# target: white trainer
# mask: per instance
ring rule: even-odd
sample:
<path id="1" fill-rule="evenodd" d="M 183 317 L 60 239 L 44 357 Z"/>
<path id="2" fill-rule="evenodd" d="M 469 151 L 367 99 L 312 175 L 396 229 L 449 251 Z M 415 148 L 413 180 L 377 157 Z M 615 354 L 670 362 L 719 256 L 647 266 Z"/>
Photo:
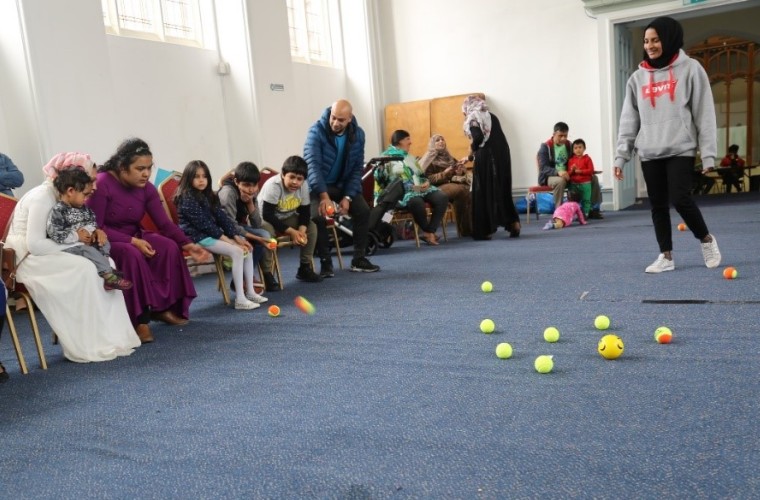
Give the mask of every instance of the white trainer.
<path id="1" fill-rule="evenodd" d="M 236 301 L 234 306 L 236 310 L 250 310 L 255 309 L 260 307 L 260 304 L 256 303 L 253 302 L 247 299 L 243 300 L 245 301 Z"/>
<path id="2" fill-rule="evenodd" d="M 667 271 L 671 271 L 675 269 L 674 261 L 668 259 L 661 253 L 655 261 L 645 269 L 645 273 L 661 273 Z"/>
<path id="3" fill-rule="evenodd" d="M 257 304 L 261 304 L 267 302 L 268 298 L 263 296 L 256 293 L 252 293 L 248 292 L 250 293 L 246 293 L 246 297 L 248 300 Z"/>
<path id="4" fill-rule="evenodd" d="M 705 243 L 701 243 L 701 247 L 706 267 L 711 268 L 715 268 L 720 265 L 722 257 L 718 247 L 716 238 L 712 235 L 710 235 L 712 240 L 711 242 Z"/>

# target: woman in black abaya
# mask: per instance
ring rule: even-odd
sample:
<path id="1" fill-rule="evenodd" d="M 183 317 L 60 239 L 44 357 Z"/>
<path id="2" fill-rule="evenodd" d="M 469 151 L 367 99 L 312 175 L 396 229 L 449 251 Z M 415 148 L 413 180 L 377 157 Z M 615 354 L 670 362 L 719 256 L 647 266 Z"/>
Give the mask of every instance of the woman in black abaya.
<path id="1" fill-rule="evenodd" d="M 505 227 L 512 238 L 519 237 L 521 227 L 518 214 L 512 198 L 511 158 L 508 142 L 501 128 L 498 118 L 490 112 L 484 100 L 477 96 L 468 96 L 463 103 L 463 112 L 465 116 L 464 127 L 465 134 L 471 139 L 471 157 L 473 161 L 472 206 L 472 237 L 477 240 L 487 240 L 496 232 L 499 226 Z"/>

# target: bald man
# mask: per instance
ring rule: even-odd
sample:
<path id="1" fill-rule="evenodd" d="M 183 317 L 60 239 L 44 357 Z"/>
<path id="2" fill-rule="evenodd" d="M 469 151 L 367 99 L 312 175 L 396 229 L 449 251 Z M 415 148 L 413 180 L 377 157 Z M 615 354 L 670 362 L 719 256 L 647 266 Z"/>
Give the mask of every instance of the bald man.
<path id="1" fill-rule="evenodd" d="M 334 276 L 328 236 L 324 218 L 330 205 L 334 202 L 338 204 L 339 213 L 351 215 L 354 245 L 354 251 L 350 271 L 359 272 L 378 272 L 380 267 L 371 263 L 365 256 L 368 239 L 369 206 L 363 197 L 361 180 L 364 162 L 365 133 L 358 125 L 349 101 L 341 99 L 325 110 L 319 120 L 310 127 L 304 147 L 304 158 L 308 165 L 308 182 L 311 199 L 311 215 L 318 229 L 317 250 L 321 265 L 320 275 L 325 278 Z"/>

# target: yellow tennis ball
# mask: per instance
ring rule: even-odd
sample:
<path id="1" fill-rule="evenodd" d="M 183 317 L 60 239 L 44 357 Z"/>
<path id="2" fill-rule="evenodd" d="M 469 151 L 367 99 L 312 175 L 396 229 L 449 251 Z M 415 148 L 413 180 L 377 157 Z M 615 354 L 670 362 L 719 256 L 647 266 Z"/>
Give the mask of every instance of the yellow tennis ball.
<path id="1" fill-rule="evenodd" d="M 295 306 L 304 313 L 312 316 L 315 312 L 315 308 L 308 300 L 301 296 L 297 296 L 294 300 Z"/>
<path id="2" fill-rule="evenodd" d="M 555 327 L 549 327 L 544 330 L 544 338 L 546 342 L 553 343 L 557 342 L 560 338 L 560 334 L 559 330 Z"/>
<path id="3" fill-rule="evenodd" d="M 613 334 L 609 334 L 601 338 L 598 344 L 598 351 L 601 356 L 607 359 L 616 359 L 622 355 L 624 348 L 624 344 L 621 338 Z"/>
<path id="4" fill-rule="evenodd" d="M 496 347 L 495 352 L 497 357 L 501 359 L 507 359 L 511 357 L 513 352 L 512 346 L 508 343 L 499 343 Z"/>
<path id="5" fill-rule="evenodd" d="M 654 333 L 654 337 L 657 342 L 661 344 L 667 344 L 671 343 L 673 335 L 671 330 L 668 327 L 662 326 L 656 329 Z"/>
<path id="6" fill-rule="evenodd" d="M 495 323 L 490 319 L 483 319 L 480 324 L 480 328 L 483 333 L 490 334 L 495 330 Z"/>
<path id="7" fill-rule="evenodd" d="M 535 360 L 534 365 L 535 369 L 538 373 L 545 374 L 551 372 L 553 368 L 553 356 L 549 355 L 539 355 Z"/>
<path id="8" fill-rule="evenodd" d="M 484 281 L 481 286 L 481 290 L 486 293 L 492 292 L 493 288 L 493 284 L 489 281 Z"/>
<path id="9" fill-rule="evenodd" d="M 609 328 L 610 326 L 610 320 L 607 316 L 603 315 L 600 315 L 596 317 L 594 321 L 594 325 L 597 329 L 601 330 L 605 330 Z"/>

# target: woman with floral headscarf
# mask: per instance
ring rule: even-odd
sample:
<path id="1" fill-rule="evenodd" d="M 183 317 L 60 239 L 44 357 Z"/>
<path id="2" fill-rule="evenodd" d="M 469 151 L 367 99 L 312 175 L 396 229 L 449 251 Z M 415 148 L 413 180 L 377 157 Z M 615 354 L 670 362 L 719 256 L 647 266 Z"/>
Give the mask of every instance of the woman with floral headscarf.
<path id="1" fill-rule="evenodd" d="M 463 237 L 471 235 L 471 215 L 470 188 L 472 181 L 472 174 L 465 169 L 466 158 L 458 161 L 452 156 L 446 146 L 446 142 L 443 136 L 439 134 L 434 134 L 429 142 L 427 151 L 420 160 L 420 165 L 429 181 L 447 195 L 454 208 L 458 234 Z"/>
<path id="2" fill-rule="evenodd" d="M 512 196 L 511 159 L 509 145 L 496 116 L 490 113 L 484 100 L 478 96 L 468 96 L 465 100 L 462 108 L 465 118 L 463 127 L 465 133 L 471 140 L 471 152 L 470 157 L 473 161 L 472 204 L 472 237 L 477 240 L 489 240 L 500 226 L 505 227 L 512 238 L 519 237 L 521 227 Z"/>
<path id="3" fill-rule="evenodd" d="M 700 243 L 706 268 L 715 268 L 721 263 L 721 256 L 715 237 L 711 235 L 700 211 L 691 196 L 693 174 L 697 152 L 701 153 L 702 167 L 705 172 L 714 168 L 717 150 L 716 117 L 710 83 L 706 73 L 699 62 L 689 57 L 683 50 L 683 30 L 679 22 L 669 17 L 661 17 L 652 21 L 646 28 L 644 34 L 644 60 L 628 80 L 620 120 L 614 174 L 619 181 L 623 179 L 622 168 L 631 158 L 634 147 L 641 158 L 641 165 L 651 206 L 652 219 L 660 253 L 655 261 L 645 269 L 645 273 L 660 273 L 674 270 L 672 232 L 669 207 L 671 203 Z"/>
<path id="4" fill-rule="evenodd" d="M 89 155 L 75 152 L 56 154 L 43 168 L 47 180 L 25 194 L 16 204 L 5 245 L 15 250 L 18 265 L 17 280 L 26 286 L 35 302 L 58 337 L 65 357 L 74 362 L 104 361 L 132 353 L 141 343 L 129 319 L 122 292 L 105 290 L 92 261 L 61 251 L 73 244 L 59 244 L 46 237 L 47 216 L 59 198 L 53 182 L 59 170 L 70 167 L 79 167 L 94 176 L 94 165 Z"/>

